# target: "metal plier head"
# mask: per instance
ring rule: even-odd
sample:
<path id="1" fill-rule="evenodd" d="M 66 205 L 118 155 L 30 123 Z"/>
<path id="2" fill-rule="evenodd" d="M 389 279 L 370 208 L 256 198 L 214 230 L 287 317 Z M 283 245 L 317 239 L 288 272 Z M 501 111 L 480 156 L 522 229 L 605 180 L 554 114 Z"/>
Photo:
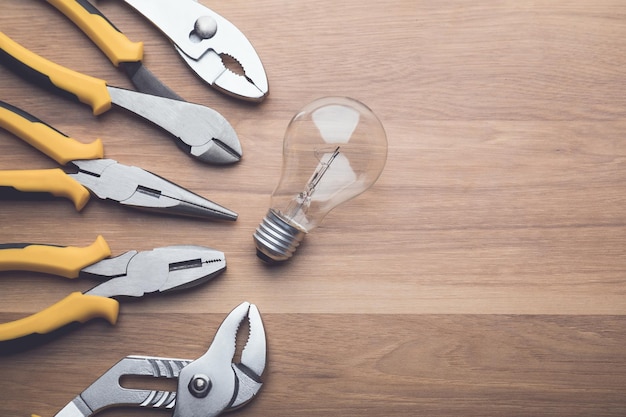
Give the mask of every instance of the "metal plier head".
<path id="1" fill-rule="evenodd" d="M 265 367 L 266 357 L 266 348 L 265 333 L 259 312 L 255 305 L 245 302 L 234 309 L 226 318 L 216 333 L 213 343 L 205 354 L 184 368 L 179 376 L 176 406 L 174 410 L 174 417 L 204 417 L 217 416 L 223 411 L 239 407 L 253 399 L 262 386 L 261 377 Z M 249 322 L 249 338 L 241 354 L 241 363 L 232 363 L 236 351 L 236 339 L 240 324 L 247 318 Z"/>
<path id="2" fill-rule="evenodd" d="M 259 312 L 255 305 L 245 302 L 234 309 L 226 318 L 218 330 L 208 351 L 202 356 L 195 360 L 142 356 L 129 356 L 124 358 L 106 372 L 60 411 L 55 417 L 88 417 L 108 408 L 119 406 L 131 406 L 151 408 L 173 409 L 173 417 L 211 417 L 244 405 L 255 397 L 262 385 L 261 378 L 266 362 L 266 344 L 265 333 Z M 178 379 L 177 392 L 122 388 L 120 381 L 123 376 L 149 376 L 172 379 Z M 249 323 L 249 337 L 238 364 L 233 362 L 236 351 L 236 340 L 240 324 L 247 319 Z"/>
<path id="3" fill-rule="evenodd" d="M 124 0 L 152 22 L 173 42 L 178 52 L 188 65 L 206 82 L 225 93 L 237 98 L 253 101 L 262 101 L 269 92 L 267 77 L 262 63 L 252 44 L 234 24 L 205 6 L 193 0 Z M 240 75 L 228 69 L 223 58 L 226 54 L 237 61 L 243 69 L 245 75 Z"/>
<path id="4" fill-rule="evenodd" d="M 140 252 L 132 250 L 113 258 L 104 259 L 92 265 L 83 268 L 80 272 L 80 277 L 90 277 L 106 280 L 86 292 L 86 294 L 104 297 L 141 297 L 147 294 L 162 293 L 195 287 L 211 280 L 222 273 L 226 268 L 226 259 L 222 252 L 208 248 L 192 245 L 174 245 Z"/>
<path id="5" fill-rule="evenodd" d="M 180 186 L 141 168 L 121 164 L 111 159 L 95 159 L 91 160 L 76 160 L 71 163 L 77 168 L 77 172 L 68 174 L 102 200 L 112 200 L 122 205 L 154 212 L 220 220 L 236 220 L 238 216 L 235 212 L 202 197 Z"/>

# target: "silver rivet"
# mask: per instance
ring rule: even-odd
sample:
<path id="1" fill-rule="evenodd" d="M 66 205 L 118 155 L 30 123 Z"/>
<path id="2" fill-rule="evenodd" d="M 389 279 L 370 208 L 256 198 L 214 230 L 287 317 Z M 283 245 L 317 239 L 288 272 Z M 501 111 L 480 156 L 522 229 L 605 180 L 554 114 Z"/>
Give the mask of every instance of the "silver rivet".
<path id="1" fill-rule="evenodd" d="M 205 375 L 201 374 L 196 374 L 191 380 L 188 386 L 189 391 L 193 396 L 198 398 L 202 398 L 207 396 L 211 388 L 212 383 L 209 377 Z"/>
<path id="2" fill-rule="evenodd" d="M 194 31 L 197 36 L 201 39 L 210 39 L 216 34 L 217 30 L 217 23 L 215 19 L 210 16 L 200 16 L 196 21 L 194 27 Z"/>

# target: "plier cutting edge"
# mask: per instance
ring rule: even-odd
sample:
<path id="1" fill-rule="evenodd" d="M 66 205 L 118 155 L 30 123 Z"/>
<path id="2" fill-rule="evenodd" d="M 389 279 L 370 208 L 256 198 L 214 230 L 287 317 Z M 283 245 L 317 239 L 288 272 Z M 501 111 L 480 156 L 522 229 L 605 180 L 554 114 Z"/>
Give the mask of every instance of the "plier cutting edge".
<path id="1" fill-rule="evenodd" d="M 141 252 L 130 251 L 116 257 L 106 259 L 112 252 L 103 237 L 99 236 L 94 243 L 86 247 L 65 247 L 35 244 L 0 244 L 0 271 L 16 270 L 49 273 L 69 278 L 94 278 L 106 281 L 83 293 L 74 292 L 50 307 L 32 315 L 12 322 L 0 324 L 0 342 L 14 341 L 34 335 L 45 335 L 75 322 L 84 322 L 97 317 L 104 318 L 114 325 L 118 317 L 119 303 L 111 297 L 141 297 L 147 294 L 168 292 L 174 290 L 189 288 L 211 280 L 226 269 L 226 261 L 223 252 L 199 246 L 169 246 Z"/>
<path id="2" fill-rule="evenodd" d="M 99 115 L 110 109 L 113 103 L 153 123 L 173 136 L 178 147 L 190 156 L 206 163 L 225 165 L 237 162 L 241 159 L 242 153 L 241 144 L 234 129 L 223 116 L 213 109 L 197 104 L 153 95 L 107 85 L 106 81 L 71 70 L 46 59 L 27 49 L 0 31 L 0 62 L 15 73 L 33 83 L 51 91 L 63 97 L 82 102 L 90 106 L 94 115 Z"/>
<path id="3" fill-rule="evenodd" d="M 127 356 L 107 371 L 57 413 L 54 417 L 89 417 L 105 409 L 113 407 L 140 407 L 154 409 L 173 409 L 172 417 L 213 417 L 242 406 L 254 399 L 263 385 L 261 378 L 266 365 L 266 341 L 265 332 L 259 311 L 255 305 L 245 302 L 235 308 L 223 321 L 216 333 L 213 342 L 206 353 L 196 360 L 143 356 Z M 122 387 L 120 381 L 123 376 L 146 376 L 177 380 L 177 392 L 142 389 L 131 389 Z M 236 345 L 239 326 L 246 319 L 249 324 L 249 332 L 247 342 L 241 353 L 239 362 L 233 362 L 237 353 Z"/>
<path id="4" fill-rule="evenodd" d="M 86 145 L 66 136 L 32 115 L 16 107 L 0 101 L 0 127 L 6 129 L 38 149 L 62 165 L 71 164 L 77 172 L 67 174 L 61 169 L 0 171 L 0 197 L 12 197 L 23 192 L 39 192 L 66 197 L 72 200 L 77 210 L 82 209 L 89 199 L 90 191 L 101 199 L 114 201 L 124 206 L 168 214 L 233 221 L 237 219 L 236 213 L 156 175 L 137 167 L 124 165 L 112 159 L 103 159 L 103 149 L 100 139 Z"/>

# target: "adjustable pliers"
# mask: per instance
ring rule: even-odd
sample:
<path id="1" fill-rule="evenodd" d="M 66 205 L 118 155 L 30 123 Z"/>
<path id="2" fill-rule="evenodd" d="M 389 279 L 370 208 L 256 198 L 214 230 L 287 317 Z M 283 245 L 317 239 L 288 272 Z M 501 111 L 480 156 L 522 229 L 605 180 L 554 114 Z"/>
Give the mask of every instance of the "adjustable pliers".
<path id="1" fill-rule="evenodd" d="M 158 27 L 171 41 L 177 52 L 195 73 L 206 82 L 218 90 L 236 98 L 251 101 L 262 101 L 267 95 L 269 90 L 267 78 L 262 62 L 248 39 L 235 25 L 217 13 L 194 0 L 126 0 L 126 2 Z M 143 57 L 143 43 L 130 41 L 95 7 L 86 0 L 46 0 L 73 21 L 102 50 L 112 63 L 125 71 L 138 91 L 170 98 L 182 99 L 166 86 L 144 67 L 141 61 Z M 224 56 L 232 57 L 241 67 L 243 74 L 232 72 L 225 63 Z"/>
<path id="2" fill-rule="evenodd" d="M 172 417 L 212 417 L 245 405 L 256 396 L 262 385 L 261 377 L 266 366 L 266 343 L 265 332 L 259 311 L 255 305 L 245 302 L 234 309 L 221 324 L 208 351 L 198 359 L 194 360 L 144 356 L 127 356 L 111 368 L 57 413 L 55 417 L 88 417 L 108 408 L 125 406 L 166 409 L 173 409 Z M 134 389 L 123 388 L 119 382 L 123 376 L 149 376 L 178 380 L 176 392 Z M 236 342 L 239 326 L 246 318 L 249 323 L 249 337 L 240 357 L 240 363 L 232 363 L 236 353 Z"/>

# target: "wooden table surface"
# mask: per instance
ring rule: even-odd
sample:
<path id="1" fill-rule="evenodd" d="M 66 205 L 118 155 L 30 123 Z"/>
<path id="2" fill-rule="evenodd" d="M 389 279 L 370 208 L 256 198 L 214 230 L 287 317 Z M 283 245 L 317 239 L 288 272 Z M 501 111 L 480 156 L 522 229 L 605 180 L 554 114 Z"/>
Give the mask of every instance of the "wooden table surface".
<path id="1" fill-rule="evenodd" d="M 44 345 L 0 357 L 0 416 L 52 415 L 122 357 L 131 354 L 191 358 L 203 355 L 225 315 L 244 299 L 259 305 L 266 328 L 269 354 L 264 386 L 257 399 L 232 416 L 626 416 L 626 3 L 622 0 L 570 1 L 390 1 L 364 4 L 360 1 L 200 1 L 235 23 L 251 40 L 263 60 L 271 86 L 269 98 L 258 106 L 227 98 L 197 79 L 159 32 L 121 1 L 100 0 L 95 5 L 132 40 L 145 41 L 145 66 L 186 99 L 217 109 L 232 123 L 243 145 L 245 158 L 232 167 L 202 165 L 179 151 L 167 134 L 119 109 L 95 118 L 88 107 L 51 95 L 0 67 L 0 98 L 33 114 L 80 141 L 104 140 L 106 156 L 153 171 L 240 213 L 236 223 L 207 222 L 144 214 L 93 199 L 78 213 L 69 201 L 3 201 L 0 212 L 1 242 L 33 242 L 84 247 L 103 234 L 114 254 L 175 244 L 197 244 L 225 251 L 229 269 L 216 280 L 188 292 L 123 303 L 117 326 L 98 319 Z M 251 235 L 267 211 L 270 195 L 280 176 L 282 139 L 290 118 L 306 103 L 328 94 L 354 97 L 369 105 L 384 123 L 390 147 L 385 172 L 371 190 L 333 211 L 286 265 L 271 268 L 257 260 Z M 43 1 L 2 0 L 1 30 L 28 48 L 59 63 L 126 88 L 132 85 L 72 23 Z M 68 280 L 42 274 L 2 272 L 0 322 L 14 320 L 40 310 L 73 291 L 86 291 L 94 282 Z M 5 169 L 50 168 L 56 163 L 7 132 L 0 131 L 0 168 Z M 164 411 L 119 409 L 103 411 L 102 416 L 165 416 Z"/>

